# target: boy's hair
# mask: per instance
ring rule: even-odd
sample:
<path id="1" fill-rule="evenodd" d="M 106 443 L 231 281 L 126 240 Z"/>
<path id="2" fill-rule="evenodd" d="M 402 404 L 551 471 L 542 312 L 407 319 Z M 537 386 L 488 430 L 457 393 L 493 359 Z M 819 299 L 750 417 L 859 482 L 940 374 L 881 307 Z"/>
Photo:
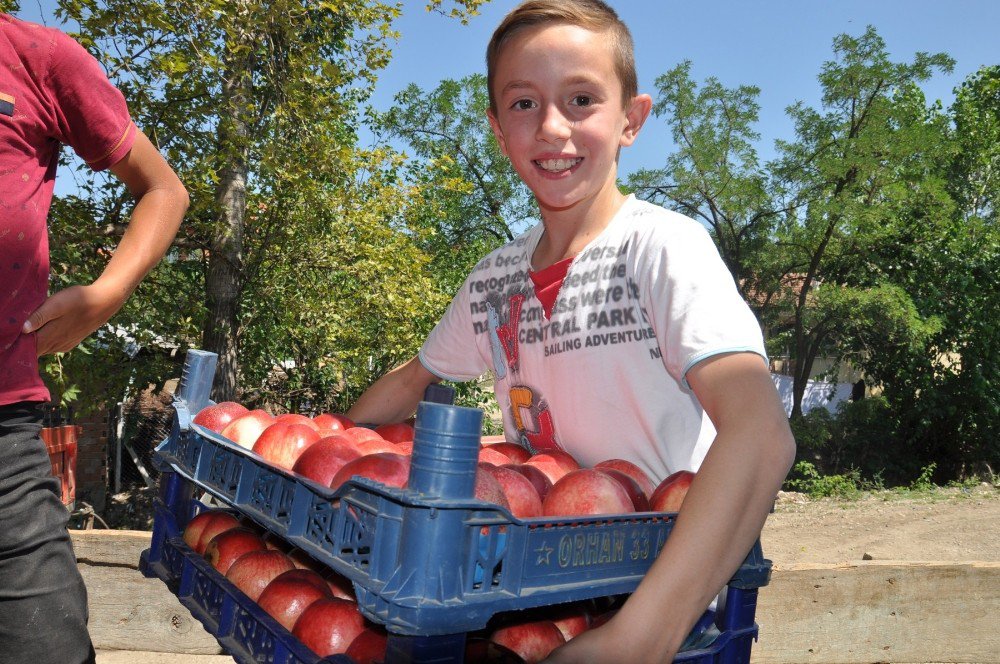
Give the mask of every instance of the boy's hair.
<path id="1" fill-rule="evenodd" d="M 496 65 L 505 43 L 523 28 L 539 25 L 563 23 L 578 26 L 592 31 L 609 33 L 615 69 L 622 86 L 622 103 L 625 107 L 638 93 L 638 86 L 633 41 L 629 30 L 614 10 L 601 0 L 526 0 L 508 14 L 493 33 L 486 52 L 488 90 L 491 110 L 497 112 L 493 86 Z"/>

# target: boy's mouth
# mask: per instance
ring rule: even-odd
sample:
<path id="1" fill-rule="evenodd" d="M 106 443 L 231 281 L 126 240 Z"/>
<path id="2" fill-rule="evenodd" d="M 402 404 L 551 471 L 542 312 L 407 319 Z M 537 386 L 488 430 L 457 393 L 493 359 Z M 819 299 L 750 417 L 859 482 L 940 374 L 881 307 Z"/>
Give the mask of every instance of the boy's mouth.
<path id="1" fill-rule="evenodd" d="M 550 172 L 562 172 L 568 170 L 582 162 L 582 158 L 562 158 L 558 159 L 554 159 L 536 160 L 535 163 L 544 170 Z"/>

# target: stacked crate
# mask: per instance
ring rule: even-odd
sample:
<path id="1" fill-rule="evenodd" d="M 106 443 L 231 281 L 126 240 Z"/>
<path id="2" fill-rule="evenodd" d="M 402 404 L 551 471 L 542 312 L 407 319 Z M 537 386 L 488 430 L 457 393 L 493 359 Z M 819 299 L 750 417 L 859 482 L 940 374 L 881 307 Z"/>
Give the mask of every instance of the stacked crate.
<path id="1" fill-rule="evenodd" d="M 482 419 L 480 410 L 427 402 L 419 404 L 408 488 L 396 489 L 359 477 L 334 491 L 271 464 L 190 420 L 208 401 L 216 356 L 191 350 L 175 404 L 176 416 L 171 434 L 157 450 L 156 458 L 163 472 L 151 548 L 143 554 L 141 567 L 147 575 L 160 577 L 238 662 L 278 664 L 313 664 L 350 661 L 340 656 L 322 659 L 313 654 L 189 548 L 181 538 L 184 526 L 203 506 L 194 498 L 207 493 L 351 580 L 363 615 L 389 629 L 388 662 L 462 662 L 466 633 L 482 630 L 497 613 L 628 593 L 636 588 L 669 536 L 676 514 L 648 513 L 562 518 L 516 519 L 505 509 L 472 498 Z M 757 544 L 728 585 L 717 612 L 710 617 L 721 634 L 709 645 L 680 654 L 675 662 L 706 663 L 747 663 L 758 626 L 753 622 L 758 588 L 768 583 L 771 567 Z"/>

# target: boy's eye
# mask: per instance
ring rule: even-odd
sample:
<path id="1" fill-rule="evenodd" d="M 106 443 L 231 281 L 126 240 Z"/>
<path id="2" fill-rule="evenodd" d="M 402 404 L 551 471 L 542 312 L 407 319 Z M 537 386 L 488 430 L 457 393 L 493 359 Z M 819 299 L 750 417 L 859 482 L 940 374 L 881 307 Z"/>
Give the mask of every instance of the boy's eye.
<path id="1" fill-rule="evenodd" d="M 587 95 L 576 95 L 572 100 L 571 104 L 584 107 L 589 106 L 594 103 L 593 98 Z"/>
<path id="2" fill-rule="evenodd" d="M 518 110 L 528 110 L 534 107 L 534 102 L 528 99 L 521 99 L 514 102 L 513 107 Z"/>

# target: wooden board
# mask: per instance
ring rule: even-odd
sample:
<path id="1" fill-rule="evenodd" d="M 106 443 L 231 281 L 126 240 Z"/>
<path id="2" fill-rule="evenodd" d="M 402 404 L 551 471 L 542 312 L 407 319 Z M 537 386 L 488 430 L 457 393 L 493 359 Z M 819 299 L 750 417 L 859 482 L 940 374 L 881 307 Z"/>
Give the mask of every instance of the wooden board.
<path id="1" fill-rule="evenodd" d="M 760 639 L 753 649 L 752 661 L 761 664 L 791 663 L 804 664 L 869 664 L 875 662 L 963 662 L 981 664 L 1000 663 L 1000 563 L 916 563 L 879 561 L 845 565 L 806 565 L 774 570 L 771 584 L 760 591 L 756 616 L 760 629 Z"/>
<path id="2" fill-rule="evenodd" d="M 111 650 L 137 650 L 198 655 L 216 655 L 223 652 L 219 644 L 175 597 L 159 579 L 146 579 L 138 570 L 139 554 L 150 546 L 150 532 L 96 530 L 92 531 L 71 531 L 80 570 L 87 587 L 90 618 L 89 627 L 95 648 Z"/>
<path id="3" fill-rule="evenodd" d="M 754 646 L 752 661 L 757 664 L 869 664 L 877 662 L 1000 664 L 1000 563 L 921 563 L 875 561 L 840 565 L 803 565 L 774 569 L 770 585 L 760 590 L 756 619 L 760 627 L 760 641 Z M 73 540 L 90 599 L 92 637 L 98 649 L 151 651 L 209 655 L 221 653 L 220 647 L 159 580 L 144 578 L 137 570 L 140 552 L 149 547 L 150 533 L 125 531 L 73 532 Z"/>
<path id="4" fill-rule="evenodd" d="M 96 664 L 234 664 L 235 660 L 231 657 L 226 655 L 198 655 L 171 653 L 163 653 L 144 651 L 122 651 L 100 650 L 96 654 Z"/>

